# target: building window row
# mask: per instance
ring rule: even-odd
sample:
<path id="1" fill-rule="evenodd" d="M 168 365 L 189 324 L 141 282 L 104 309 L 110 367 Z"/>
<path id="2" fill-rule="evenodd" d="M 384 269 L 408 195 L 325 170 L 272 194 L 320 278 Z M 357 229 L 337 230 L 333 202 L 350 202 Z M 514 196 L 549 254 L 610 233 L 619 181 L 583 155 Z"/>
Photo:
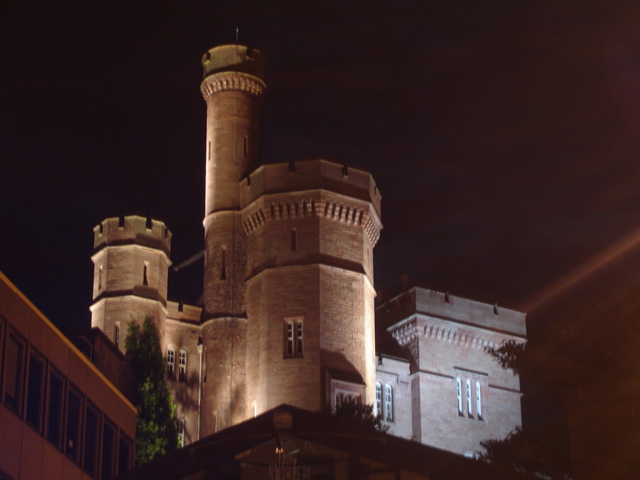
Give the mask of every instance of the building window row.
<path id="1" fill-rule="evenodd" d="M 174 347 L 170 346 L 167 350 L 166 363 L 166 369 L 167 379 L 173 381 L 175 380 L 175 371 L 176 353 Z M 178 381 L 183 382 L 187 382 L 187 353 L 185 349 L 180 349 L 179 354 L 178 361 L 179 359 L 178 368 Z"/>
<path id="2" fill-rule="evenodd" d="M 3 404 L 93 478 L 106 479 L 130 469 L 133 463 L 133 442 L 71 382 L 25 339 L 9 325 L 5 326 L 6 322 L 0 316 L 0 354 L 2 377 L 1 388 Z"/>
<path id="3" fill-rule="evenodd" d="M 286 319 L 284 323 L 284 341 L 283 356 L 286 358 L 299 357 L 303 357 L 304 353 L 303 342 L 303 323 L 302 319 Z"/>
<path id="4" fill-rule="evenodd" d="M 459 416 L 466 416 L 469 418 L 475 418 L 479 420 L 483 420 L 483 413 L 481 382 L 478 380 L 467 379 L 463 382 L 465 383 L 464 398 L 463 397 L 463 390 L 462 388 L 463 380 L 458 376 L 456 380 L 457 400 L 457 408 Z M 475 394 L 474 396 L 473 387 L 475 387 Z"/>
<path id="5" fill-rule="evenodd" d="M 381 382 L 376 382 L 375 388 L 376 402 L 376 413 L 386 421 L 392 422 L 394 420 L 393 405 L 393 390 L 390 384 L 384 384 L 384 409 L 383 406 L 383 387 Z"/>

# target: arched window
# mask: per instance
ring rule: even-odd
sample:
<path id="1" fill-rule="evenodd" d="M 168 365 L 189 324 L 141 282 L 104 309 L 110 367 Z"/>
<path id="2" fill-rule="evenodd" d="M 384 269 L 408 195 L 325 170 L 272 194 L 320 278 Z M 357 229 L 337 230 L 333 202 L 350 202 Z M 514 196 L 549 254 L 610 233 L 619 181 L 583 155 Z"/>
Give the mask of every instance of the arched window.
<path id="1" fill-rule="evenodd" d="M 459 415 L 463 415 L 462 397 L 461 384 L 461 379 L 457 378 L 456 382 L 457 390 L 457 401 L 458 413 Z"/>
<path id="2" fill-rule="evenodd" d="M 385 420 L 389 421 L 393 421 L 393 393 L 391 385 L 387 384 L 385 386 Z"/>
<path id="3" fill-rule="evenodd" d="M 172 381 L 175 377 L 175 351 L 173 347 L 169 347 L 167 351 L 167 378 Z"/>
<path id="4" fill-rule="evenodd" d="M 481 386 L 479 381 L 476 381 L 476 410 L 478 418 L 478 419 L 482 419 L 482 403 L 481 390 Z"/>
<path id="5" fill-rule="evenodd" d="M 178 448 L 181 448 L 185 446 L 185 422 L 184 418 L 181 418 L 177 420 L 176 429 L 177 429 L 178 443 Z"/>
<path id="6" fill-rule="evenodd" d="M 187 356 L 187 352 L 183 349 L 180 350 L 179 365 L 179 381 L 182 382 L 186 382 L 186 378 Z"/>
<path id="7" fill-rule="evenodd" d="M 375 387 L 376 411 L 376 415 L 381 416 L 383 415 L 382 408 L 382 386 L 380 382 L 376 382 Z"/>
<path id="8" fill-rule="evenodd" d="M 471 384 L 470 380 L 466 380 L 466 386 L 467 406 L 467 412 L 469 417 L 471 417 L 473 413 L 472 412 L 472 405 L 471 388 Z"/>

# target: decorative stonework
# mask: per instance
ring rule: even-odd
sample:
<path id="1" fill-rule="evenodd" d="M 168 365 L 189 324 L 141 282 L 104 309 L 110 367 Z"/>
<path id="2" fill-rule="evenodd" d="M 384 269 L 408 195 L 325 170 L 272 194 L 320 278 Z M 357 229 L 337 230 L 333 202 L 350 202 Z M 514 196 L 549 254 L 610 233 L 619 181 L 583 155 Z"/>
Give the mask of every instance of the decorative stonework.
<path id="1" fill-rule="evenodd" d="M 264 94 L 265 88 L 265 83 L 255 77 L 240 73 L 234 72 L 218 74 L 206 78 L 201 85 L 201 90 L 205 100 L 215 93 L 230 90 L 238 90 L 247 92 L 260 97 Z"/>
<path id="2" fill-rule="evenodd" d="M 254 232 L 268 221 L 273 220 L 286 220 L 317 215 L 338 222 L 362 227 L 372 245 L 375 246 L 380 236 L 380 231 L 373 219 L 366 210 L 337 202 L 311 199 L 303 199 L 280 202 L 273 202 L 267 207 L 257 208 L 245 217 L 242 222 L 244 231 L 247 235 Z"/>
<path id="3" fill-rule="evenodd" d="M 417 324 L 415 322 L 408 323 L 400 327 L 393 332 L 393 337 L 402 347 L 406 346 L 418 338 Z"/>

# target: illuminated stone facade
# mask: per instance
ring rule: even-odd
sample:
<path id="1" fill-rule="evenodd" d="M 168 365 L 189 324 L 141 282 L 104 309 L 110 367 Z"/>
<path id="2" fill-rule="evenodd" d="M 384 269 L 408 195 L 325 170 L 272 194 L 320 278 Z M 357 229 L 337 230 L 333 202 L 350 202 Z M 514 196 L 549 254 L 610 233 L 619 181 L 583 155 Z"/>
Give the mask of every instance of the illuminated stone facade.
<path id="1" fill-rule="evenodd" d="M 265 91 L 263 58 L 259 52 L 240 45 L 214 47 L 203 56 L 205 78 L 200 87 L 207 106 L 206 183 L 204 222 L 204 274 L 202 304 L 199 308 L 166 301 L 171 234 L 162 222 L 135 216 L 105 219 L 95 230 L 93 325 L 118 342 L 120 349 L 128 321 L 150 315 L 157 321 L 178 406 L 178 417 L 185 423 L 185 443 L 216 432 L 285 403 L 315 411 L 330 408 L 350 395 L 370 404 L 377 402 L 377 379 L 384 388 L 393 381 L 394 417 L 388 420 L 396 434 L 424 441 L 430 440 L 413 418 L 415 370 L 409 368 L 409 350 L 399 348 L 399 357 L 376 356 L 373 251 L 380 234 L 380 193 L 370 173 L 321 159 L 258 166 L 258 123 L 260 102 Z"/>

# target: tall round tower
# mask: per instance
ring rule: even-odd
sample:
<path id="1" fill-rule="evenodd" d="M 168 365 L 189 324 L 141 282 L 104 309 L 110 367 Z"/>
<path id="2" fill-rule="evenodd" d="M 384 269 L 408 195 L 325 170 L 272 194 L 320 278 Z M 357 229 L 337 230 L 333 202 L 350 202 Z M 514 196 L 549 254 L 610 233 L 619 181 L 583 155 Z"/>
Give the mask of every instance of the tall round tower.
<path id="1" fill-rule="evenodd" d="M 238 183 L 256 167 L 258 154 L 259 107 L 265 87 L 263 56 L 256 50 L 242 45 L 226 45 L 210 49 L 203 57 L 204 77 L 201 88 L 207 107 L 206 179 L 204 224 L 205 234 L 205 248 L 203 298 L 203 340 L 206 351 L 206 382 L 203 387 L 202 422 L 202 434 L 212 433 L 245 419 L 245 382 L 246 328 L 245 275 L 247 239 L 241 223 Z"/>

